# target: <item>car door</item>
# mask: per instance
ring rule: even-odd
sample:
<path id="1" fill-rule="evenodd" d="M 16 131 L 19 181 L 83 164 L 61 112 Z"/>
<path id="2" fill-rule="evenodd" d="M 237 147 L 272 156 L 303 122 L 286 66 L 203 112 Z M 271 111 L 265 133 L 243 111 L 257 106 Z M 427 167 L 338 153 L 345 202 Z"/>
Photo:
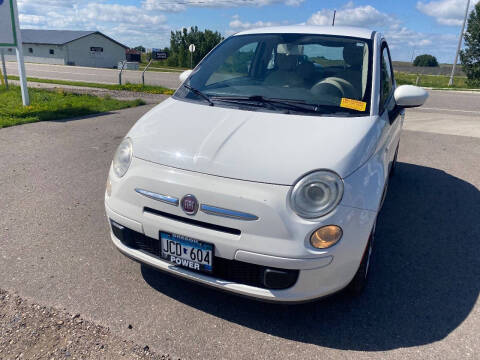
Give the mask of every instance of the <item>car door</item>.
<path id="1" fill-rule="evenodd" d="M 386 166 L 387 175 L 391 167 L 400 138 L 401 129 L 403 123 L 404 111 L 397 107 L 394 96 L 395 87 L 396 87 L 390 53 L 387 43 L 384 41 L 381 47 L 380 76 L 380 92 L 379 113 L 382 119 L 385 123 L 387 134 L 385 146 L 384 162 Z"/>

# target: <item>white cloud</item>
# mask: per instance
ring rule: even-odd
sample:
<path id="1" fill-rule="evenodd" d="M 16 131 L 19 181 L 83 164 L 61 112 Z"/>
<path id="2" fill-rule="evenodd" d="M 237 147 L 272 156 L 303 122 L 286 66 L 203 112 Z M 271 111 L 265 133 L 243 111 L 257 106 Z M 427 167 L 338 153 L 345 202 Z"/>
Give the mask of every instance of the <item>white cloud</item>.
<path id="1" fill-rule="evenodd" d="M 457 26 L 461 25 L 464 17 L 466 4 L 466 0 L 438 0 L 436 1 L 425 2 L 419 1 L 416 6 L 418 10 L 426 15 L 430 16 L 436 19 L 439 24 L 451 26 Z M 477 1 L 473 0 L 471 3 L 472 8 Z"/>
<path id="2" fill-rule="evenodd" d="M 141 44 L 148 47 L 163 47 L 169 43 L 169 33 L 173 26 L 168 26 L 166 13 L 185 11 L 189 7 L 202 7 L 219 8 L 248 6 L 255 7 L 277 4 L 283 4 L 289 6 L 298 6 L 305 0 L 190 0 L 186 1 L 170 0 L 137 0 L 137 5 L 124 5 L 114 0 L 18 0 L 21 26 L 25 28 L 49 29 L 98 30 L 130 46 Z M 250 26 L 266 26 L 260 22 L 255 24 L 238 22 L 232 24 L 240 29 Z"/>
<path id="3" fill-rule="evenodd" d="M 129 24 L 137 24 L 156 25 L 165 23 L 166 17 L 161 14 L 151 14 L 142 9 L 135 6 L 127 6 L 115 4 L 107 4 L 89 3 L 85 6 L 78 10 L 78 14 L 81 18 L 96 21 Z"/>
<path id="4" fill-rule="evenodd" d="M 447 62 L 451 62 L 450 57 L 454 54 L 457 40 L 457 36 L 450 34 L 426 33 L 415 31 L 403 25 L 402 21 L 396 17 L 380 11 L 372 6 L 361 6 L 355 7 L 354 2 L 349 2 L 338 11 L 337 10 L 336 25 L 359 26 L 367 27 L 380 31 L 384 33 L 389 43 L 393 58 L 396 60 L 411 60 L 412 54 L 429 53 L 435 55 L 440 61 Z M 286 23 L 271 22 L 265 20 L 256 22 L 242 21 L 238 15 L 235 15 L 230 22 L 230 28 L 226 35 L 239 31 L 247 29 L 266 26 L 282 25 Z M 333 9 L 323 9 L 313 14 L 304 24 L 313 25 L 326 25 L 330 27 L 333 15 Z"/>
<path id="5" fill-rule="evenodd" d="M 230 21 L 229 25 L 231 29 L 233 32 L 255 28 L 267 27 L 272 26 L 280 25 L 280 23 L 276 22 L 263 21 L 251 22 L 246 21 L 246 22 L 240 20 L 240 18 L 238 15 L 234 15 L 232 21 Z"/>
<path id="6" fill-rule="evenodd" d="M 44 0 L 40 2 L 35 0 L 19 0 L 20 20 L 22 28 L 57 29 L 82 30 L 98 30 L 127 45 L 134 46 L 140 44 L 147 46 L 161 47 L 168 43 L 170 28 L 167 24 L 167 17 L 159 11 L 150 11 L 140 6 L 113 4 L 103 0 L 95 1 L 60 0 Z"/>
<path id="7" fill-rule="evenodd" d="M 36 25 L 41 24 L 45 22 L 45 17 L 43 16 L 35 15 L 23 14 L 19 14 L 19 17 L 20 23 L 25 24 L 25 23 L 33 25 Z"/>
<path id="8" fill-rule="evenodd" d="M 142 4 L 143 7 L 150 10 L 172 11 L 173 12 L 186 10 L 187 7 L 236 7 L 245 6 L 258 7 L 275 4 L 284 4 L 288 6 L 297 6 L 304 2 L 304 0 L 188 0 L 188 2 L 176 2 L 172 0 L 168 1 L 164 0 L 144 0 Z"/>
<path id="9" fill-rule="evenodd" d="M 354 7 L 353 2 L 349 2 L 342 8 L 336 12 L 335 21 L 336 25 L 348 26 L 373 27 L 384 26 L 391 24 L 398 23 L 398 20 L 394 17 L 385 13 L 381 12 L 372 6 L 370 5 Z M 313 14 L 307 21 L 307 24 L 312 25 L 331 25 L 334 13 L 333 9 L 323 9 Z"/>

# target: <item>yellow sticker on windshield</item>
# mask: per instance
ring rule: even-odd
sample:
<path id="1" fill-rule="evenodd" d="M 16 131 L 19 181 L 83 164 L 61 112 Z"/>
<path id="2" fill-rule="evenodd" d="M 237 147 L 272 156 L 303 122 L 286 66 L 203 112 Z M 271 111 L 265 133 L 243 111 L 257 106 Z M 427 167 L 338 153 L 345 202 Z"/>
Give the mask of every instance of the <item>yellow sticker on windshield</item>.
<path id="1" fill-rule="evenodd" d="M 366 108 L 366 102 L 364 102 L 356 100 L 346 98 L 342 98 L 340 105 L 340 107 L 351 109 L 364 112 Z"/>

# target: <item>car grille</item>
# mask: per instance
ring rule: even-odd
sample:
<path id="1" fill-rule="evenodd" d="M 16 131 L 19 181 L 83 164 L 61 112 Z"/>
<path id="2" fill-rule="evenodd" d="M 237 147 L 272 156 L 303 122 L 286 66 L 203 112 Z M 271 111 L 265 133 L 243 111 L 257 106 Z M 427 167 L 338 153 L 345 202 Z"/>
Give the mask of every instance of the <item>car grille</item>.
<path id="1" fill-rule="evenodd" d="M 213 272 L 208 275 L 219 279 L 262 288 L 279 290 L 288 288 L 294 285 L 298 278 L 299 270 L 287 270 L 267 267 L 235 260 L 231 260 L 215 256 L 213 262 Z M 112 222 L 112 230 L 115 236 L 127 247 L 138 250 L 165 261 L 161 256 L 161 241 L 148 237 L 145 235 Z"/>

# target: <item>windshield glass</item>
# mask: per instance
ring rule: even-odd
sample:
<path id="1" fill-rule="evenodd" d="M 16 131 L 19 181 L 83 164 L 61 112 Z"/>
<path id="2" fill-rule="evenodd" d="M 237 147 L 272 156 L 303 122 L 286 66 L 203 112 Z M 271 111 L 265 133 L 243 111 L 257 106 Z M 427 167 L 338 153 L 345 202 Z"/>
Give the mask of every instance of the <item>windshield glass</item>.
<path id="1" fill-rule="evenodd" d="M 186 82 L 176 93 L 176 97 L 205 103 L 210 100 L 214 105 L 245 106 L 245 102 L 269 103 L 268 111 L 285 111 L 282 101 L 289 102 L 298 106 L 287 110 L 321 113 L 331 112 L 358 115 L 367 115 L 369 111 L 371 80 L 371 48 L 369 40 L 332 36 L 304 34 L 254 34 L 230 37 L 213 50 L 199 65 Z"/>

